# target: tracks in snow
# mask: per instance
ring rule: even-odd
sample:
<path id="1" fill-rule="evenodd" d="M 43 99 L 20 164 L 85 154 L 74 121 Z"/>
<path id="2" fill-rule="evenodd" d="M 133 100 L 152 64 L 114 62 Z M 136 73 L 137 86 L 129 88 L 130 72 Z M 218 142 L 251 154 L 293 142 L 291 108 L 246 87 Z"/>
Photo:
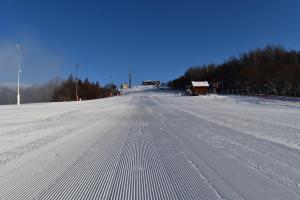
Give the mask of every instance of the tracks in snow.
<path id="1" fill-rule="evenodd" d="M 82 156 L 55 182 L 47 190 L 42 192 L 38 199 L 145 199 L 220 199 L 220 197 L 202 176 L 194 169 L 189 160 L 184 157 L 177 157 L 177 155 L 167 151 L 158 141 L 157 135 L 154 137 L 151 127 L 156 126 L 157 120 L 149 120 L 153 113 L 148 113 L 147 109 L 141 104 L 146 102 L 139 102 L 140 105 L 136 108 L 132 123 L 127 122 L 125 123 L 132 124 L 130 128 L 120 127 L 116 127 L 110 131 L 106 138 L 102 138 L 88 151 Z"/>
<path id="2" fill-rule="evenodd" d="M 20 155 L 4 164 L 0 169 L 0 199 L 134 199 L 250 199 L 298 199 L 299 195 L 296 190 L 257 170 L 250 167 L 246 164 L 246 159 L 240 159 L 241 153 L 249 154 L 255 159 L 262 157 L 261 151 L 264 145 L 270 145 L 270 149 L 281 149 L 250 137 L 233 130 L 194 116 L 175 108 L 178 104 L 165 105 L 163 100 L 158 97 L 148 97 L 142 94 L 138 96 L 128 96 L 102 101 L 96 101 L 81 107 L 79 116 L 67 115 L 79 126 L 69 131 L 57 118 L 50 117 L 45 121 L 45 125 L 56 124 L 60 125 L 62 132 L 52 131 L 44 135 L 50 137 L 61 136 L 45 144 L 36 140 L 40 146 Z M 299 172 L 297 166 L 292 164 L 295 175 Z M 19 162 L 18 167 L 7 169 Z M 272 160 L 278 152 L 271 154 Z M 2 136 L 10 132 L 2 132 Z M 299 156 L 294 152 L 294 157 Z M 37 123 L 33 127 L 39 127 Z M 5 157 L 11 157 L 1 154 Z"/>

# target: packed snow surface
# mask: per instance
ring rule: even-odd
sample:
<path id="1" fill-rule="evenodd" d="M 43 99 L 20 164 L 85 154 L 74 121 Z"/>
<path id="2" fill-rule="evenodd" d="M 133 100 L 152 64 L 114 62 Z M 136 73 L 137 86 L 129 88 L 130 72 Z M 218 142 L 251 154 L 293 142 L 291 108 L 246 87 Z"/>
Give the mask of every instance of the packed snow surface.
<path id="1" fill-rule="evenodd" d="M 173 91 L 148 87 L 128 89 L 123 96 L 90 101 L 76 102 L 52 103 L 0 106 L 0 199 L 128 199 L 132 200 L 151 199 L 253 199 L 287 200 L 300 199 L 300 103 L 296 101 L 285 101 L 252 97 L 211 95 L 194 97 L 181 96 Z"/>

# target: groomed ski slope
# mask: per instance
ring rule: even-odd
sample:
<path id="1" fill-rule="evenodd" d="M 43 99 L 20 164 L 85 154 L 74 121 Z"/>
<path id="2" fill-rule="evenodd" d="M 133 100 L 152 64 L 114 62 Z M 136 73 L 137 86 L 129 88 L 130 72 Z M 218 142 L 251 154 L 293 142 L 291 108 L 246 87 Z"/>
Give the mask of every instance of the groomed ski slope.
<path id="1" fill-rule="evenodd" d="M 251 97 L 229 96 L 218 96 L 214 95 L 194 97 L 181 96 L 172 91 L 155 89 L 148 87 L 136 87 L 123 96 L 91 101 L 36 104 L 0 106 L 0 199 L 128 199 L 132 200 L 151 199 L 254 199 L 287 200 L 300 199 L 300 103 L 296 101 L 284 101 Z"/>

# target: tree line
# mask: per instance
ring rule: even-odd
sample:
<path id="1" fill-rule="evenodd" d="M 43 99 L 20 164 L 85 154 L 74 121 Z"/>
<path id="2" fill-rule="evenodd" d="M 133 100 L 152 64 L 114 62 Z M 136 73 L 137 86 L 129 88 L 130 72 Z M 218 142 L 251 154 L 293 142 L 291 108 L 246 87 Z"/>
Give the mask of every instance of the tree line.
<path id="1" fill-rule="evenodd" d="M 31 103 L 46 102 L 50 102 L 53 98 L 54 90 L 62 85 L 62 80 L 57 78 L 57 79 L 52 80 L 42 85 L 37 84 L 22 86 L 20 86 L 21 102 L 22 103 Z M 16 104 L 17 88 L 18 87 L 10 85 L 8 86 L 0 86 L 0 105 L 11 104 Z"/>
<path id="2" fill-rule="evenodd" d="M 244 53 L 237 57 L 232 57 L 223 63 L 221 64 L 212 64 L 200 66 L 196 66 L 188 68 L 183 75 L 169 82 L 168 85 L 175 89 L 185 89 L 193 81 L 208 81 L 214 88 L 217 92 L 222 93 L 240 92 L 251 94 L 266 94 L 290 96 L 300 96 L 300 51 L 288 50 L 280 46 L 270 45 L 262 49 L 257 49 Z"/>
<path id="3" fill-rule="evenodd" d="M 84 100 L 88 100 L 108 97 L 111 96 L 118 95 L 118 91 L 116 86 L 112 83 L 105 85 L 104 87 L 100 86 L 99 81 L 93 82 L 89 81 L 87 77 L 83 80 L 80 79 L 76 80 L 71 74 L 68 79 L 64 80 L 56 78 L 57 79 L 52 80 L 45 84 L 41 85 L 36 84 L 27 86 L 21 86 L 20 90 L 21 96 L 21 103 L 34 103 L 43 102 L 66 101 L 76 101 L 76 89 L 75 85 L 77 80 L 78 91 L 78 95 L 80 99 Z M 0 105 L 9 104 L 16 104 L 16 96 L 17 92 L 16 87 L 8 86 L 0 86 Z"/>
<path id="4" fill-rule="evenodd" d="M 111 96 L 114 96 L 118 94 L 117 87 L 112 83 L 108 84 L 104 87 L 101 87 L 98 81 L 94 82 L 90 82 L 86 77 L 83 81 L 80 79 L 75 79 L 71 74 L 68 79 L 62 83 L 59 87 L 54 90 L 53 97 L 52 101 L 69 101 L 76 100 L 76 88 L 75 86 L 77 81 L 77 89 L 78 97 L 82 100 L 89 100 L 94 99 L 103 98 Z"/>

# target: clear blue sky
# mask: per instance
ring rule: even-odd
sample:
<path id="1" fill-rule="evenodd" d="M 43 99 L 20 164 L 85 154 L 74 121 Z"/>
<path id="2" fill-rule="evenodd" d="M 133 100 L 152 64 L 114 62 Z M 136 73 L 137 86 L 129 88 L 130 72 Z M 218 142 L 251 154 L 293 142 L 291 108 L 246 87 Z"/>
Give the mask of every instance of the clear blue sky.
<path id="1" fill-rule="evenodd" d="M 65 77 L 74 72 L 73 64 L 77 63 L 82 66 L 79 73 L 81 78 L 87 77 L 92 80 L 99 80 L 101 84 L 107 83 L 112 75 L 112 80 L 118 84 L 127 81 L 129 66 L 132 66 L 134 84 L 138 84 L 145 79 L 157 79 L 163 81 L 167 81 L 181 75 L 188 67 L 199 64 L 220 63 L 229 57 L 259 47 L 263 47 L 268 44 L 280 44 L 287 48 L 300 49 L 300 1 L 278 0 L 234 0 L 178 1 L 174 0 L 166 1 L 161 0 L 137 1 L 122 0 L 118 1 L 90 1 L 86 0 L 78 1 L 73 0 L 67 1 L 59 0 L 37 1 L 27 0 L 8 0 L 0 2 L 0 82 L 14 82 L 16 78 L 14 69 L 15 43 L 19 41 L 23 43 L 24 47 L 22 58 L 23 64 L 22 83 L 39 83 L 44 82 L 56 76 Z"/>

